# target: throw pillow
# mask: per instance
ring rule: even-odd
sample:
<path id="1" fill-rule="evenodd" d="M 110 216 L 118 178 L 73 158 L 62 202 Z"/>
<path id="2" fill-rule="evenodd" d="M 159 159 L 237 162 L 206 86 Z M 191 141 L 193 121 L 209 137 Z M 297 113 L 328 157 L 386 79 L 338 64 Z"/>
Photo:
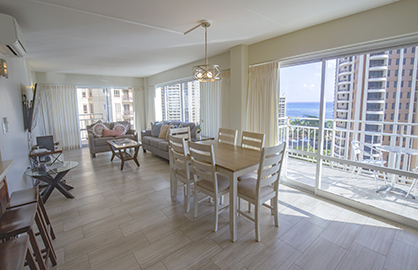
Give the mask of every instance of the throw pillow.
<path id="1" fill-rule="evenodd" d="M 162 126 L 162 123 L 155 123 L 154 126 L 153 131 L 152 133 L 153 137 L 158 137 L 160 133 L 160 130 Z"/>
<path id="2" fill-rule="evenodd" d="M 128 130 L 128 127 L 120 123 L 115 123 L 113 129 L 114 130 L 118 130 L 120 131 L 120 135 L 118 136 L 122 135 L 125 135 Z"/>
<path id="3" fill-rule="evenodd" d="M 121 135 L 121 131 L 118 129 L 111 130 L 105 129 L 103 131 L 103 137 L 114 137 L 119 136 Z"/>
<path id="4" fill-rule="evenodd" d="M 162 139 L 166 139 L 167 138 L 167 134 L 169 131 L 170 126 L 168 125 L 162 125 L 160 130 L 160 134 L 159 134 L 158 138 Z"/>
<path id="5" fill-rule="evenodd" d="M 102 123 L 103 122 L 98 122 L 92 127 L 92 131 L 95 136 L 99 137 L 99 138 L 103 136 L 103 130 L 108 130 L 107 126 Z"/>

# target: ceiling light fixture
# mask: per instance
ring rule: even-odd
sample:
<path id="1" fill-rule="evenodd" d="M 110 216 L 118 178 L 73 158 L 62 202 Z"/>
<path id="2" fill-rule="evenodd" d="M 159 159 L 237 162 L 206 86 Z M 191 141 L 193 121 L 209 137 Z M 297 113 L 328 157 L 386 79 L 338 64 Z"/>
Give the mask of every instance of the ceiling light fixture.
<path id="1" fill-rule="evenodd" d="M 210 21 L 206 20 L 202 20 L 200 24 L 185 32 L 184 35 L 185 35 L 192 31 L 201 26 L 205 28 L 205 65 L 201 65 L 195 66 L 192 69 L 194 77 L 201 82 L 209 82 L 216 81 L 221 79 L 222 78 L 218 77 L 220 73 L 220 66 L 218 65 L 209 65 L 208 63 L 207 50 L 207 28 L 211 25 Z"/>

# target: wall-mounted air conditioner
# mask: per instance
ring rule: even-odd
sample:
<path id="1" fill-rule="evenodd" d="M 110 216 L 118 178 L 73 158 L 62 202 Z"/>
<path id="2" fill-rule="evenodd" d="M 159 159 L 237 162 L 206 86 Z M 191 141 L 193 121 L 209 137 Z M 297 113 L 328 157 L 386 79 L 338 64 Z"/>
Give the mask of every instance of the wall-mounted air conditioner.
<path id="1" fill-rule="evenodd" d="M 19 27 L 16 21 L 12 16 L 4 14 L 0 14 L 0 51 L 4 56 L 9 57 L 22 57 L 26 54 L 26 50 L 23 45 L 20 38 L 21 36 L 21 32 Z"/>

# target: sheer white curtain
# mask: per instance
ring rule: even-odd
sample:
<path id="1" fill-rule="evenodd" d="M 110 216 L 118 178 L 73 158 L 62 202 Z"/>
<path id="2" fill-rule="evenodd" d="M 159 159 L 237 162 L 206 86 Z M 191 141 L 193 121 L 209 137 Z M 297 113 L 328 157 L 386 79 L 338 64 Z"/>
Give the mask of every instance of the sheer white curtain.
<path id="1" fill-rule="evenodd" d="M 81 147 L 80 129 L 78 114 L 77 91 L 76 86 L 56 85 L 38 85 L 37 96 L 39 103 L 37 103 L 39 106 L 38 111 L 39 127 L 45 135 L 54 135 L 54 141 L 59 142 L 63 149 L 63 150 L 79 148 Z"/>
<path id="2" fill-rule="evenodd" d="M 135 129 L 139 134 L 142 130 L 146 129 L 146 116 L 145 111 L 146 113 L 145 102 L 145 90 L 142 88 L 133 88 L 132 91 L 133 91 L 133 95 L 134 103 L 133 102 L 135 121 Z"/>
<path id="3" fill-rule="evenodd" d="M 249 80 L 247 106 L 246 125 L 247 130 L 253 132 L 264 133 L 266 136 L 265 146 L 272 146 L 278 144 L 278 124 L 277 120 L 278 116 L 279 98 L 279 64 L 276 62 L 252 67 L 249 68 Z"/>
<path id="4" fill-rule="evenodd" d="M 200 100 L 201 120 L 203 120 L 201 123 L 202 135 L 210 137 L 217 137 L 219 127 L 223 127 L 222 126 L 223 103 L 224 93 L 229 91 L 229 72 L 223 72 L 220 76 L 222 79 L 219 81 L 203 83 L 200 83 Z"/>
<path id="5" fill-rule="evenodd" d="M 151 128 L 151 122 L 156 121 L 155 116 L 156 115 L 155 108 L 156 97 L 155 90 L 156 92 L 154 84 L 153 86 L 148 86 L 146 98 L 147 99 L 146 108 L 146 126 L 147 128 Z"/>

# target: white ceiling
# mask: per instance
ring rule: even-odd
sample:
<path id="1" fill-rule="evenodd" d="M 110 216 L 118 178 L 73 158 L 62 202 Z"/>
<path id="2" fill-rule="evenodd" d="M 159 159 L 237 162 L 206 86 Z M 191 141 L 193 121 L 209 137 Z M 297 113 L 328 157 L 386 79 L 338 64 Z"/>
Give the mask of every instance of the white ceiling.
<path id="1" fill-rule="evenodd" d="M 0 0 L 0 12 L 15 17 L 23 33 L 22 41 L 28 52 L 26 58 L 36 72 L 46 72 L 115 76 L 146 77 L 204 58 L 204 28 L 200 27 L 187 35 L 182 34 L 196 25 L 203 19 L 211 20 L 212 24 L 208 29 L 208 54 L 211 56 L 226 52 L 232 47 L 241 44 L 250 44 L 297 30 L 394 2 L 394 0 L 233 0 L 57 0 Z"/>

